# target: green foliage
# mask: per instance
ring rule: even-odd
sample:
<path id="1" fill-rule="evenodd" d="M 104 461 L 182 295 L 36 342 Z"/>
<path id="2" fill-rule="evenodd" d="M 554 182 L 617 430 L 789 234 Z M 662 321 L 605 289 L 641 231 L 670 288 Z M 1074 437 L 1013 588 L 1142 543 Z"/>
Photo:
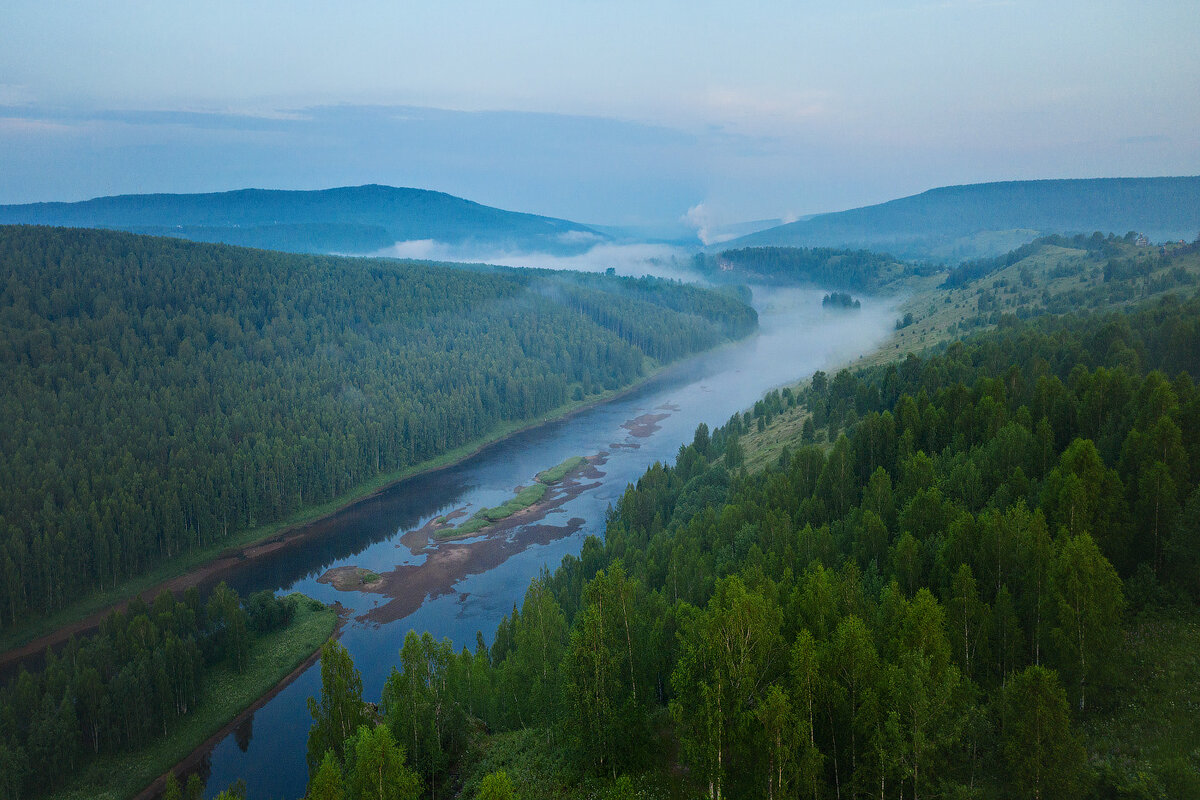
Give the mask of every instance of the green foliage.
<path id="1" fill-rule="evenodd" d="M 514 790 L 511 781 L 505 771 L 501 770 L 485 776 L 476 795 L 477 800 L 515 800 Z"/>
<path id="2" fill-rule="evenodd" d="M 346 796 L 351 800 L 417 800 L 421 793 L 421 783 L 417 774 L 405 766 L 405 750 L 395 740 L 389 727 L 361 725 L 345 745 L 348 762 L 346 782 L 347 786 Z"/>
<path id="3" fill-rule="evenodd" d="M 1082 534 L 1063 542 L 1052 576 L 1053 590 L 1058 599 L 1057 625 L 1053 630 L 1061 671 L 1069 681 L 1080 712 L 1086 709 L 1087 686 L 1103 682 L 1103 677 L 1111 674 L 1120 637 L 1120 621 L 1124 606 L 1122 584 L 1111 564 L 1105 559 L 1090 536 Z"/>
<path id="4" fill-rule="evenodd" d="M 314 721 L 309 733 L 307 757 L 310 775 L 314 775 L 320 767 L 327 752 L 332 752 L 340 762 L 346 763 L 348 740 L 360 727 L 369 724 L 369 714 L 362 697 L 362 678 L 345 648 L 333 639 L 322 645 L 320 658 L 321 678 L 321 698 L 308 698 L 308 707 Z"/>
<path id="5" fill-rule="evenodd" d="M 839 292 L 834 292 L 826 295 L 822 300 L 822 306 L 826 308 L 830 308 L 846 310 L 861 308 L 861 301 L 853 298 L 849 293 Z"/>
<path id="6" fill-rule="evenodd" d="M 1002 739 L 1001 747 L 1009 796 L 1016 798 L 1069 798 L 1083 796 L 1086 771 L 1086 754 L 1077 734 L 1071 728 L 1067 699 L 1054 671 L 1038 666 L 1031 666 L 1013 676 L 1003 689 L 1000 700 Z"/>
<path id="7" fill-rule="evenodd" d="M 760 747 L 778 736 L 786 721 L 786 699 L 776 698 L 774 707 L 755 715 L 757 699 L 783 671 L 786 653 L 780 635 L 781 611 L 771 599 L 748 589 L 736 575 L 718 583 L 712 598 L 703 610 L 687 616 L 680 632 L 680 656 L 670 681 L 676 697 L 670 708 L 684 748 L 702 783 L 713 786 L 717 796 L 740 789 L 767 788 L 755 778 Z M 765 716 L 775 735 L 762 742 L 759 716 Z M 778 775 L 782 765 L 772 764 L 768 774 Z M 774 751 L 778 761 L 781 749 L 777 744 Z"/>
<path id="8" fill-rule="evenodd" d="M 326 750 L 319 767 L 309 782 L 307 794 L 308 800 L 345 800 L 346 796 L 343 771 L 336 755 L 332 750 Z"/>

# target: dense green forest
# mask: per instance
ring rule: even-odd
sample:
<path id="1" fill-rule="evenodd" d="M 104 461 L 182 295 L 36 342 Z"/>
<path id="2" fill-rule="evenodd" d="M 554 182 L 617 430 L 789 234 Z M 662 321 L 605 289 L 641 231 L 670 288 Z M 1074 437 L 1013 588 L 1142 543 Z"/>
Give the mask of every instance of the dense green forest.
<path id="1" fill-rule="evenodd" d="M 232 535 L 334 498 L 377 476 L 395 473 L 516 423 L 633 383 L 653 367 L 753 331 L 756 313 L 733 292 L 712 292 L 668 281 L 521 270 L 459 270 L 429 264 L 293 255 L 90 230 L 0 226 L 0 412 L 6 423 L 0 450 L 6 478 L 0 486 L 0 630 L 66 605 L 92 589 L 110 588 L 183 552 L 217 545 Z"/>
<path id="2" fill-rule="evenodd" d="M 656 465 L 626 491 L 609 517 L 604 542 L 592 537 L 553 574 L 544 573 L 500 627 L 491 646 L 454 652 L 449 642 L 410 633 L 384 690 L 376 729 L 347 655 L 333 644 L 325 655 L 309 750 L 312 798 L 353 797 L 362 771 L 352 753 L 369 741 L 405 774 L 403 797 L 436 796 L 461 783 L 461 796 L 481 796 L 514 784 L 522 798 L 574 796 L 790 797 L 1145 798 L 1197 796 L 1196 728 L 1176 729 L 1180 754 L 1159 765 L 1130 758 L 1120 730 L 1108 731 L 1126 750 L 1088 751 L 1080 731 L 1126 706 L 1126 627 L 1132 613 L 1156 607 L 1192 609 L 1200 597 L 1200 389 L 1200 294 L 1185 302 L 1169 295 L 1126 312 L 1003 320 L 997 329 L 927 354 L 855 373 L 817 374 L 805 389 L 777 391 L 715 432 L 702 425 L 671 466 Z M 805 413 L 804 431 L 769 467 L 746 471 L 744 442 L 779 416 Z"/>
<path id="3" fill-rule="evenodd" d="M 753 247 L 724 251 L 714 256 L 697 255 L 692 264 L 698 271 L 716 280 L 724 279 L 765 283 L 769 285 L 788 284 L 805 284 L 827 289 L 873 291 L 906 276 L 926 273 L 931 269 L 901 262 L 889 255 L 863 250 L 843 250 L 828 248 Z"/>
<path id="4" fill-rule="evenodd" d="M 202 710 L 203 685 L 217 666 L 228 665 L 238 672 L 245 670 L 258 637 L 289 625 L 299 602 L 313 602 L 296 595 L 282 599 L 265 590 L 243 600 L 221 583 L 204 603 L 194 588 L 178 600 L 165 591 L 149 605 L 137 598 L 122 613 L 112 612 L 97 634 L 69 642 L 59 653 L 48 651 L 45 664 L 36 672 L 21 671 L 0 690 L 0 798 L 41 797 L 85 773 L 89 763 L 99 757 L 136 752 L 173 731 L 183 719 Z"/>
<path id="5" fill-rule="evenodd" d="M 296 252 L 358 254 L 375 253 L 400 241 L 431 239 L 452 244 L 468 243 L 497 251 L 579 253 L 607 237 L 595 229 L 569 221 L 494 208 L 437 191 L 374 185 L 307 191 L 248 189 L 226 192 L 191 194 L 149 194 L 100 197 L 85 201 L 0 205 L 0 223 L 105 228 L 202 241 Z"/>
<path id="6" fill-rule="evenodd" d="M 727 247 L 825 247 L 884 250 L 906 259 L 943 261 L 952 264 L 967 259 L 998 256 L 1043 234 L 1139 230 L 1155 241 L 1193 239 L 1200 230 L 1200 177 L 1179 177 L 1015 181 L 942 187 L 875 205 L 826 214 L 764 230 L 733 240 Z"/>

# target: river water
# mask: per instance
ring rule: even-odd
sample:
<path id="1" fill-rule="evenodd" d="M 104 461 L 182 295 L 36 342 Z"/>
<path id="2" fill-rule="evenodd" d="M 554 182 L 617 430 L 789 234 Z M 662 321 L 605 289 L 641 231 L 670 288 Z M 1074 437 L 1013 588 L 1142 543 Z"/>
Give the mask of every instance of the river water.
<path id="1" fill-rule="evenodd" d="M 798 289 L 755 289 L 755 304 L 760 316 L 760 331 L 754 337 L 674 366 L 627 395 L 499 442 L 456 466 L 407 480 L 314 524 L 320 533 L 300 547 L 282 549 L 225 579 L 242 594 L 261 589 L 299 591 L 326 602 L 339 602 L 351 611 L 340 638 L 362 673 L 365 699 L 377 701 L 407 631 L 428 631 L 474 650 L 477 630 L 490 642 L 498 622 L 520 602 L 530 581 L 544 566 L 553 570 L 567 554 L 578 554 L 586 535 L 603 535 L 606 510 L 654 461 L 672 461 L 682 443 L 690 442 L 697 424 L 721 425 L 735 412 L 748 408 L 769 389 L 851 360 L 880 344 L 892 329 L 896 311 L 892 303 L 865 299 L 859 312 L 832 312 L 821 308 L 822 291 Z M 239 778 L 245 780 L 251 799 L 300 798 L 306 789 L 307 697 L 319 694 L 319 665 L 313 665 L 213 748 L 200 767 L 209 798 Z M 431 543 L 413 533 L 439 515 L 503 503 L 518 485 L 529 485 L 537 473 L 576 455 L 599 457 L 568 497 L 541 519 L 466 541 Z M 390 597 L 367 591 L 343 591 L 317 580 L 331 568 L 353 565 L 399 579 L 409 589 Z"/>

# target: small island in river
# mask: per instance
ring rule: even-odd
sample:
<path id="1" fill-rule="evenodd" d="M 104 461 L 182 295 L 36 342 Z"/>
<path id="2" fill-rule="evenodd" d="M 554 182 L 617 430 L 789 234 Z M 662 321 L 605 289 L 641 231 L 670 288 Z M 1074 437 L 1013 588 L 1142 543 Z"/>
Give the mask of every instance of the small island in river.
<path id="1" fill-rule="evenodd" d="M 339 591 L 379 591 L 382 587 L 382 579 L 380 575 L 361 567 L 350 565 L 330 569 L 317 579 L 319 583 L 325 583 L 331 585 Z"/>
<path id="2" fill-rule="evenodd" d="M 588 459 L 582 456 L 574 456 L 551 468 L 538 473 L 533 484 L 525 487 L 519 487 L 513 497 L 499 506 L 492 508 L 481 508 L 462 524 L 454 527 L 446 526 L 437 528 L 433 536 L 438 539 L 456 538 L 476 533 L 519 512 L 524 511 L 542 501 L 545 496 L 548 487 L 562 482 L 565 478 L 588 464 Z"/>

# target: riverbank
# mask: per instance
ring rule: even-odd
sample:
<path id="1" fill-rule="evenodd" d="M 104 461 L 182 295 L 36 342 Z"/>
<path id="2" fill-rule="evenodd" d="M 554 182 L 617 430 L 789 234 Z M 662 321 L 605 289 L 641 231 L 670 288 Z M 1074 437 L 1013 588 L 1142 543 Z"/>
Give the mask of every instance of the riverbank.
<path id="1" fill-rule="evenodd" d="M 0 674 L 11 673 L 20 662 L 41 656 L 46 650 L 93 629 L 113 610 L 122 610 L 133 597 L 142 596 L 151 599 L 164 590 L 178 594 L 191 587 L 214 582 L 226 572 L 286 546 L 294 545 L 308 537 L 306 526 L 333 515 L 404 480 L 453 466 L 516 434 L 571 417 L 597 405 L 610 402 L 638 390 L 675 369 L 683 368 L 695 359 L 721 350 L 733 343 L 728 343 L 663 366 L 647 358 L 646 376 L 631 385 L 566 404 L 535 418 L 501 425 L 487 435 L 417 465 L 375 477 L 326 503 L 306 508 L 284 520 L 238 533 L 221 543 L 175 557 L 144 575 L 129 579 L 108 590 L 94 592 L 51 615 L 35 618 L 0 635 Z"/>
<path id="2" fill-rule="evenodd" d="M 286 628 L 258 637 L 251 652 L 246 670 L 240 674 L 229 666 L 218 667 L 206 672 L 196 709 L 167 734 L 136 753 L 100 757 L 90 764 L 67 788 L 49 796 L 49 800 L 125 800 L 136 797 L 148 800 L 160 793 L 168 772 L 188 770 L 214 744 L 235 728 L 251 713 L 277 694 L 317 659 L 320 646 L 334 634 L 343 621 L 336 610 L 302 595 L 291 595 L 297 604 L 296 616 Z"/>

